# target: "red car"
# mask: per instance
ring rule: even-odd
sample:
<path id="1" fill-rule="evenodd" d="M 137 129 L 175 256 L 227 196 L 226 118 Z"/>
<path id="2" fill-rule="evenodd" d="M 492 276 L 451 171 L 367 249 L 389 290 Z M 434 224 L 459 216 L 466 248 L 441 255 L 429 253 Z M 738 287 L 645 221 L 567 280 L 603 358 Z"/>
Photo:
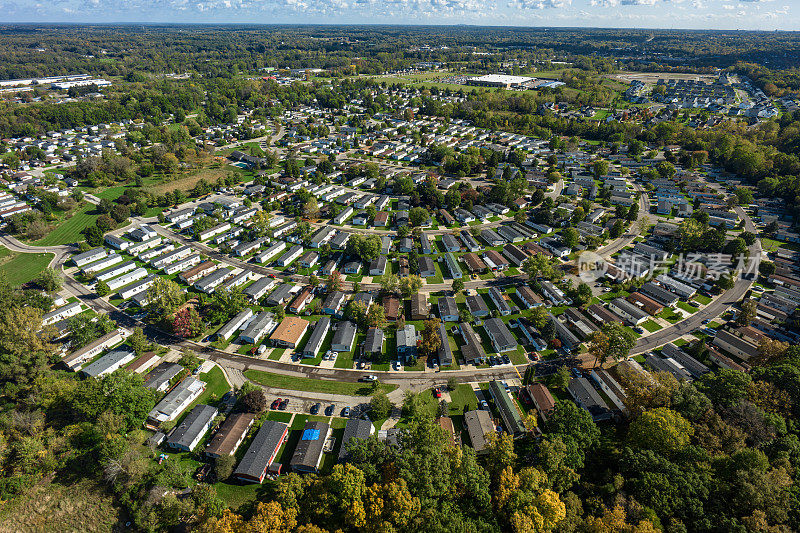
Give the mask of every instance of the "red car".
<path id="1" fill-rule="evenodd" d="M 277 398 L 277 399 L 273 401 L 271 405 L 271 409 L 274 410 L 278 409 L 279 406 L 282 401 L 282 399 L 281 398 Z"/>
<path id="2" fill-rule="evenodd" d="M 438 399 L 442 397 L 442 393 L 440 389 L 437 387 L 433 389 L 433 393 L 435 397 L 436 398 Z"/>
<path id="3" fill-rule="evenodd" d="M 268 277 L 274 279 L 276 278 L 276 275 L 272 273 L 270 273 L 269 275 L 268 273 Z"/>

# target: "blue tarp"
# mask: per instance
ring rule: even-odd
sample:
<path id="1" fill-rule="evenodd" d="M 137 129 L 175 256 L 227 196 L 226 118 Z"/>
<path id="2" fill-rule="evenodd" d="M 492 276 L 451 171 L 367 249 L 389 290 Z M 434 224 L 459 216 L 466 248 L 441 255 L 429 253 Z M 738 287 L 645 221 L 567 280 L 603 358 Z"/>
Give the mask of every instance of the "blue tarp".
<path id="1" fill-rule="evenodd" d="M 310 441 L 317 440 L 320 434 L 320 430 L 316 429 L 307 429 L 303 432 L 301 440 Z"/>

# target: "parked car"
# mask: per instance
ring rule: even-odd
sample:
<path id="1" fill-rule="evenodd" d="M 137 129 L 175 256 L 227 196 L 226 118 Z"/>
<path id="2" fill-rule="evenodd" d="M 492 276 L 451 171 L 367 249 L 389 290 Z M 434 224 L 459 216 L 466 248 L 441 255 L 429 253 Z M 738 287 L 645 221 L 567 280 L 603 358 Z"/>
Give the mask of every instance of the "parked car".
<path id="1" fill-rule="evenodd" d="M 321 407 L 321 404 L 319 403 L 315 403 L 315 404 L 311 406 L 310 411 L 311 414 L 314 415 L 318 414 Z"/>
<path id="2" fill-rule="evenodd" d="M 326 416 L 332 416 L 334 412 L 335 408 L 335 406 L 336 405 L 332 404 L 327 407 L 326 408 L 324 412 Z"/>
<path id="3" fill-rule="evenodd" d="M 480 403 L 480 409 L 488 411 L 489 409 L 488 402 L 485 400 L 481 400 Z"/>
<path id="4" fill-rule="evenodd" d="M 284 399 L 280 404 L 279 409 L 282 410 L 286 410 L 287 407 L 289 402 L 289 399 Z"/>
<path id="5" fill-rule="evenodd" d="M 347 418 L 350 416 L 351 412 L 351 408 L 349 406 L 342 409 L 342 417 Z"/>
<path id="6" fill-rule="evenodd" d="M 282 402 L 282 400 L 281 398 L 277 398 L 277 399 L 273 401 L 270 408 L 273 410 L 277 410 Z"/>
<path id="7" fill-rule="evenodd" d="M 435 398 L 439 399 L 442 397 L 442 393 L 439 387 L 434 387 L 432 390 L 433 394 Z"/>

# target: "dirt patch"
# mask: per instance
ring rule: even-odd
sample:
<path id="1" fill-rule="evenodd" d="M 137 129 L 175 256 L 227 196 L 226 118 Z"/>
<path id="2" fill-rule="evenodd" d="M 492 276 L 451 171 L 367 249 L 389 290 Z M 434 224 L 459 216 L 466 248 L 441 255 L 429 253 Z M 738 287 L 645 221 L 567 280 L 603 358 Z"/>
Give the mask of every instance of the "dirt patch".
<path id="1" fill-rule="evenodd" d="M 57 482 L 44 481 L 24 496 L 4 502 L 0 509 L 0 533 L 13 532 L 26 532 L 37 533 L 71 531 L 94 532 L 114 532 L 123 530 L 125 521 L 121 509 L 116 506 L 112 498 L 102 486 L 91 481 L 81 481 L 69 486 L 62 485 Z"/>

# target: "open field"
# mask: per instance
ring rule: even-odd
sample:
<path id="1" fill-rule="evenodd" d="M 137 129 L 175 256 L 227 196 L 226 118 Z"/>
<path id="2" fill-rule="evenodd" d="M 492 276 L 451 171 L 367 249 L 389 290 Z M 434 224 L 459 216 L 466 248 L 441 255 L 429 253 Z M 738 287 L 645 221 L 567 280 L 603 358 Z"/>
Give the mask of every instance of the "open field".
<path id="1" fill-rule="evenodd" d="M 53 481 L 43 481 L 26 494 L 18 498 L 4 502 L 0 508 L 0 532 L 12 532 L 24 531 L 29 532 L 78 531 L 97 533 L 123 530 L 123 524 L 127 521 L 103 486 L 91 481 L 80 481 L 66 485 Z"/>
<path id="2" fill-rule="evenodd" d="M 261 385 L 290 390 L 335 394 L 362 396 L 368 396 L 373 393 L 369 384 L 365 383 L 339 382 L 290 376 L 255 370 L 247 370 L 243 373 L 247 378 Z M 397 385 L 381 384 L 378 389 L 388 393 L 396 388 Z"/>
<path id="3" fill-rule="evenodd" d="M 46 236 L 39 240 L 31 243 L 38 246 L 44 246 L 68 244 L 81 241 L 83 240 L 82 231 L 94 223 L 98 215 L 95 210 L 95 206 L 90 203 L 81 208 L 71 217 L 65 220 L 57 226 Z"/>
<path id="4" fill-rule="evenodd" d="M 54 256 L 49 253 L 27 254 L 22 254 L 10 251 L 4 247 L 0 247 L 0 272 L 12 286 L 18 286 L 26 283 L 37 277 L 47 266 Z"/>

